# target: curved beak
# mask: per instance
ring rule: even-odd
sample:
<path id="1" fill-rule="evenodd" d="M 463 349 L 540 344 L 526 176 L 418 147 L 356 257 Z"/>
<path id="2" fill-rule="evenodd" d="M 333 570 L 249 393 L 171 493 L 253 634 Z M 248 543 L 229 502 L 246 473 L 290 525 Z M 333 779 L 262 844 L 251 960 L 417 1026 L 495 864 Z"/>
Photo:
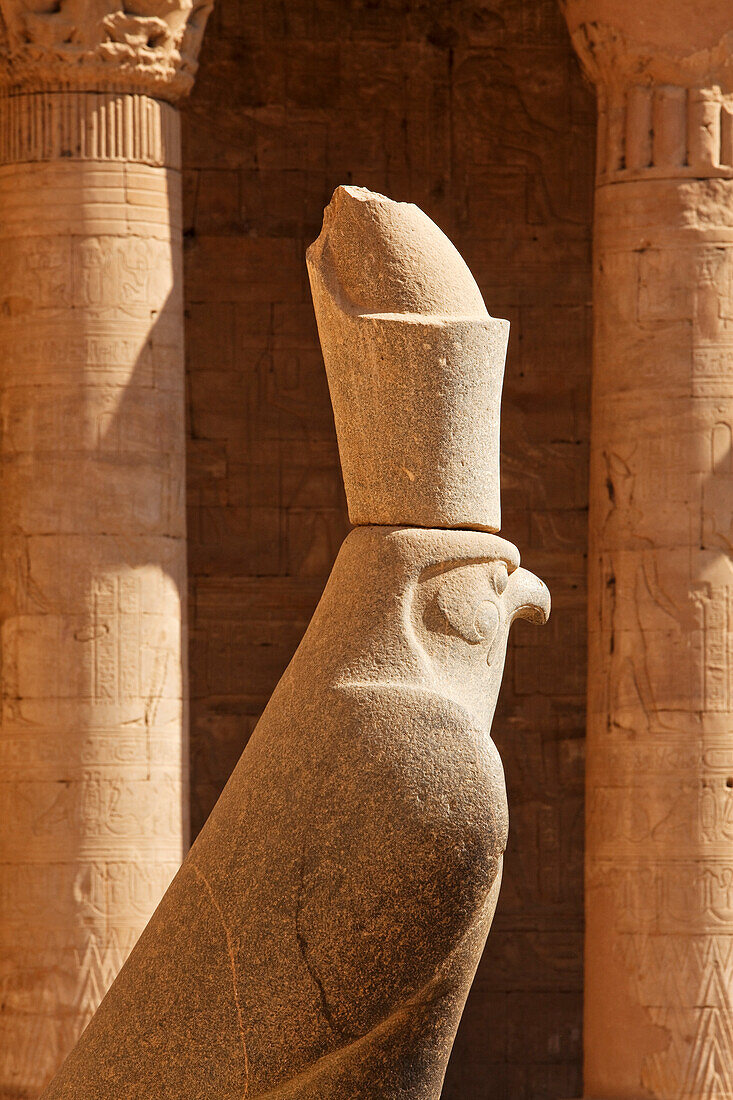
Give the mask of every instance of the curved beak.
<path id="1" fill-rule="evenodd" d="M 538 624 L 544 624 L 548 619 L 550 614 L 551 602 L 549 590 L 543 581 L 524 568 L 519 567 L 510 575 L 507 588 L 504 594 L 504 601 L 511 621 L 517 618 L 523 618 Z"/>

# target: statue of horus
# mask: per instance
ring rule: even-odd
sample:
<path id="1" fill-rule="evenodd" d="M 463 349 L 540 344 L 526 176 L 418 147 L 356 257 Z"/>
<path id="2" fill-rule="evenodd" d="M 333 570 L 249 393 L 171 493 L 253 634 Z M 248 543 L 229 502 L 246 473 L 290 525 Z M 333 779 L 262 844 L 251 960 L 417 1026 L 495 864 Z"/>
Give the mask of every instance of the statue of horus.
<path id="1" fill-rule="evenodd" d="M 337 189 L 308 258 L 354 530 L 347 536 L 314 616 L 213 812 L 133 952 L 76 1047 L 46 1091 L 43 1100 L 368 1100 L 438 1099 L 455 1032 L 494 914 L 507 835 L 507 809 L 502 766 L 490 734 L 512 619 L 545 620 L 550 610 L 545 584 L 520 567 L 517 549 L 499 537 L 498 410 L 508 325 L 489 316 L 469 270 L 448 240 L 418 208 L 351 187 Z"/>

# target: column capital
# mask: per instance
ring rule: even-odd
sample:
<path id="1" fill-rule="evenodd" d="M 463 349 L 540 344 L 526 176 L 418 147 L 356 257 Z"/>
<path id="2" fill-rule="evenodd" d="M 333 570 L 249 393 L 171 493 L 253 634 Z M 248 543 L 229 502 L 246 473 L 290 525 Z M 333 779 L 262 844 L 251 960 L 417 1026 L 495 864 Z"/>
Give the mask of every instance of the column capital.
<path id="1" fill-rule="evenodd" d="M 599 109 L 598 154 L 598 183 L 645 177 L 733 177 L 733 38 L 729 0 L 705 0 L 695 5 L 686 0 L 667 0 L 662 14 L 650 0 L 560 0 L 574 46 L 588 77 L 597 86 Z"/>
<path id="2" fill-rule="evenodd" d="M 59 0 L 0 0 L 0 89 L 11 94 L 66 90 L 140 93 L 174 102 L 191 90 L 197 66 L 197 58 L 206 22 L 214 0 Z"/>
<path id="3" fill-rule="evenodd" d="M 632 84 L 672 84 L 689 88 L 717 86 L 724 92 L 733 93 L 733 30 L 730 0 L 705 0 L 694 4 L 687 0 L 665 0 L 662 12 L 655 0 L 559 0 L 574 43 L 588 76 L 593 82 L 608 87 Z"/>

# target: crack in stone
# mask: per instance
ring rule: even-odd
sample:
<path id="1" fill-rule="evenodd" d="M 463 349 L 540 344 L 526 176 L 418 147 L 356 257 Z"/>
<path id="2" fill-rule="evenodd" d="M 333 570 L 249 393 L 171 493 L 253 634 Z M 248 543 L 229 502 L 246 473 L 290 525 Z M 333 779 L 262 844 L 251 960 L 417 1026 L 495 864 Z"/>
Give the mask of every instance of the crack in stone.
<path id="1" fill-rule="evenodd" d="M 485 895 L 484 900 L 478 913 L 465 930 L 449 954 L 426 983 L 403 1002 L 394 1006 L 389 1013 L 363 1034 L 342 1037 L 344 1041 L 341 1045 L 327 1052 L 292 1077 L 258 1095 L 258 1100 L 295 1100 L 303 1095 L 303 1086 L 310 1084 L 309 1095 L 317 1095 L 313 1090 L 323 1080 L 328 1080 L 328 1075 L 337 1071 L 340 1064 L 348 1066 L 349 1060 L 363 1056 L 370 1046 L 378 1047 L 380 1041 L 409 1023 L 413 1011 L 436 1005 L 450 992 L 450 979 L 445 977 L 452 969 L 455 958 L 461 955 L 465 948 L 466 941 L 473 937 L 477 929 L 485 926 L 487 914 L 493 910 L 498 891 L 495 878 Z"/>
<path id="2" fill-rule="evenodd" d="M 305 866 L 305 841 L 301 851 L 301 856 L 295 918 L 295 932 L 296 940 L 301 957 L 317 992 L 322 1015 L 332 1032 L 341 1039 L 347 1039 L 351 1038 L 338 1023 L 330 1006 L 323 983 L 308 956 L 309 948 L 308 942 L 301 925 L 301 917 L 303 905 Z"/>
<path id="3" fill-rule="evenodd" d="M 243 1016 L 239 995 L 236 968 L 233 949 L 229 930 L 222 910 L 203 871 L 191 859 L 191 865 L 196 876 L 203 885 L 218 916 L 224 933 L 232 978 L 233 994 L 237 1015 L 238 1027 L 242 1048 L 244 1063 L 245 1079 L 242 1100 L 246 1100 L 249 1095 L 249 1062 Z"/>

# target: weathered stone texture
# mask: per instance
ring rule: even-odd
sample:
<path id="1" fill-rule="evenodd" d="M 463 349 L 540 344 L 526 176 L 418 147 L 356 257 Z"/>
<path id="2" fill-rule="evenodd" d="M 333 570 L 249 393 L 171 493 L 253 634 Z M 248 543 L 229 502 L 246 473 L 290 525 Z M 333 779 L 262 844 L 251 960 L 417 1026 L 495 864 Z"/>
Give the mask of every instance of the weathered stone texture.
<path id="1" fill-rule="evenodd" d="M 457 1038 L 444 1097 L 532 1100 L 580 1094 L 582 906 L 582 754 L 585 624 L 584 572 L 589 354 L 590 240 L 594 115 L 592 95 L 583 87 L 555 0 L 356 4 L 219 0 L 207 28 L 196 87 L 184 110 L 184 170 L 190 435 L 188 451 L 191 617 L 192 817 L 195 831 L 203 823 L 309 620 L 347 526 L 332 418 L 304 264 L 305 247 L 319 233 L 322 209 L 337 184 L 350 181 L 420 205 L 454 241 L 474 272 L 491 314 L 512 321 L 502 425 L 502 534 L 522 547 L 523 562 L 547 581 L 554 598 L 553 620 L 541 631 L 516 627 L 493 733 L 505 763 L 512 814 L 507 864 L 494 928 Z"/>
<path id="2" fill-rule="evenodd" d="M 4 373 L 0 390 L 0 576 L 1 580 L 0 845 L 0 1096 L 10 1099 L 37 1096 L 85 1026 L 175 873 L 187 845 L 181 637 L 185 629 L 184 382 L 181 318 L 180 188 L 177 173 L 149 165 L 63 160 L 41 164 L 20 163 L 0 166 L 0 343 Z"/>
<path id="3" fill-rule="evenodd" d="M 575 46 L 598 90 L 598 175 L 595 205 L 594 338 L 590 481 L 584 1075 L 587 1097 L 733 1098 L 733 868 L 730 857 L 733 815 L 731 662 L 733 658 L 731 536 L 731 459 L 733 435 L 733 42 L 730 4 L 722 0 L 666 4 L 664 21 L 649 19 L 650 8 L 623 0 L 566 0 L 564 7 Z"/>
<path id="4" fill-rule="evenodd" d="M 508 824 L 503 769 L 490 735 L 511 622 L 518 617 L 545 623 L 551 604 L 544 582 L 520 566 L 516 547 L 485 531 L 359 526 L 345 540 L 309 627 L 214 809 L 98 1012 L 41 1100 L 150 1100 L 155 1097 L 281 1100 L 438 1100 L 455 1032 L 495 912 Z"/>
<path id="5" fill-rule="evenodd" d="M 0 1098 L 36 1097 L 82 1031 L 146 923 L 185 853 L 188 837 L 185 637 L 186 633 L 185 456 L 180 121 L 172 102 L 191 87 L 208 0 L 140 0 L 124 9 L 113 0 L 0 0 L 0 624 Z"/>
<path id="6" fill-rule="evenodd" d="M 197 57 L 212 0 L 138 0 L 125 3 L 115 0 L 9 0 L 0 0 L 0 87 L 16 94 L 41 89 L 107 90 L 143 92 L 174 101 L 191 89 L 197 68 Z"/>
<path id="7" fill-rule="evenodd" d="M 499 459 L 500 402 L 509 330 L 509 321 L 489 316 L 475 280 L 451 242 L 415 204 L 394 201 L 361 187 L 339 186 L 325 211 L 322 233 L 307 251 L 307 264 L 334 415 L 349 516 L 353 524 L 400 525 L 498 531 L 501 525 Z"/>

